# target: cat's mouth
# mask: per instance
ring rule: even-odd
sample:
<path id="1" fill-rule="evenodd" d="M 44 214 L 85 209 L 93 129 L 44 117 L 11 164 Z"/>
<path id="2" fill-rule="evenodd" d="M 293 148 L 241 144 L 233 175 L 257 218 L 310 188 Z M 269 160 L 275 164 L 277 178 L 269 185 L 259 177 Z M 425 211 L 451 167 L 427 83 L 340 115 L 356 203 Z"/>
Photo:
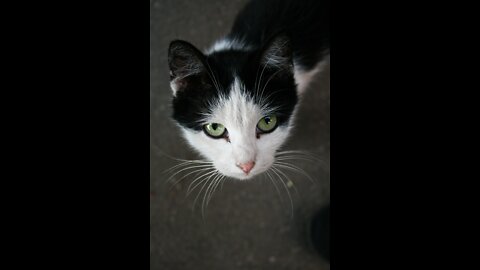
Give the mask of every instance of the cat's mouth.
<path id="1" fill-rule="evenodd" d="M 226 172 L 219 170 L 219 172 L 225 176 L 239 180 L 248 180 L 260 175 L 269 169 L 270 166 L 264 167 L 266 166 L 257 166 L 247 173 L 241 170 L 236 171 L 232 171 Z"/>
<path id="2" fill-rule="evenodd" d="M 236 175 L 230 174 L 228 175 L 224 174 L 224 175 L 234 179 L 242 181 L 245 180 L 249 180 L 253 178 L 259 174 L 247 174 L 249 175 L 241 174 L 234 174 Z"/>

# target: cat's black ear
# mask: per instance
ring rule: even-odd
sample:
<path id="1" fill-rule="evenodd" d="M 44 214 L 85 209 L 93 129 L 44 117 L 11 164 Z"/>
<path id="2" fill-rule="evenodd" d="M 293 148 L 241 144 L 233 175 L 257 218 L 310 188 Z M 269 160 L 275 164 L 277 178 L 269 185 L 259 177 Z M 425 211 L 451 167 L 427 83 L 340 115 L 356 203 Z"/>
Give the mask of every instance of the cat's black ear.
<path id="1" fill-rule="evenodd" d="M 293 61 L 292 50 L 290 40 L 286 35 L 281 34 L 274 37 L 268 42 L 266 47 L 263 49 L 261 57 L 261 64 L 268 67 L 277 68 L 289 71 L 293 71 Z"/>
<path id="2" fill-rule="evenodd" d="M 205 67 L 203 63 L 205 56 L 196 48 L 191 44 L 185 41 L 179 40 L 175 40 L 170 43 L 168 54 L 168 60 L 170 72 L 170 82 L 174 96 L 179 91 L 185 89 L 188 85 L 191 77 L 202 75 L 205 71 Z"/>

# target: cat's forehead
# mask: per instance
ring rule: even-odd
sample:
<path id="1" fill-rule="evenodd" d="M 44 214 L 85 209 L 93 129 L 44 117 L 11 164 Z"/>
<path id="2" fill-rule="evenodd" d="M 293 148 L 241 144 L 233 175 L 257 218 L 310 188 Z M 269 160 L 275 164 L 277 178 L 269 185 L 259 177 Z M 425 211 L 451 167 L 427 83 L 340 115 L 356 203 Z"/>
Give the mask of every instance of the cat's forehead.
<path id="1" fill-rule="evenodd" d="M 215 103 L 211 104 L 210 113 L 205 121 L 210 122 L 216 122 L 233 127 L 241 128 L 256 124 L 259 119 L 268 113 L 268 109 L 264 108 L 254 101 L 254 97 L 252 96 L 250 91 L 247 90 L 245 85 L 239 77 L 235 77 L 231 85 L 227 95 L 222 95 Z"/>

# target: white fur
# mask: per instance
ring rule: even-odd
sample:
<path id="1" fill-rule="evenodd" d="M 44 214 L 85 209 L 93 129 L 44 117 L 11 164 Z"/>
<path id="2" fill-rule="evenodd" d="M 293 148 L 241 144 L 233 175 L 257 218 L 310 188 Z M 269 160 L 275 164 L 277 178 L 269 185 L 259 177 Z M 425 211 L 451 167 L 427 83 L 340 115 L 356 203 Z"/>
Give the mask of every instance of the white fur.
<path id="1" fill-rule="evenodd" d="M 175 80 L 173 80 L 170 82 L 170 86 L 172 91 L 173 96 L 175 97 L 176 95 L 176 93 L 178 90 L 177 80 L 173 79 Z"/>
<path id="2" fill-rule="evenodd" d="M 214 45 L 206 51 L 207 55 L 217 51 L 232 50 L 238 50 L 247 51 L 251 49 L 250 47 L 246 45 L 244 41 L 237 39 L 231 39 L 223 38 L 214 43 Z"/>
<path id="3" fill-rule="evenodd" d="M 324 60 L 318 63 L 315 67 L 315 68 L 309 71 L 304 71 L 295 64 L 294 73 L 294 77 L 297 84 L 297 91 L 299 95 L 302 95 L 316 74 L 320 72 L 328 65 L 329 61 L 329 56 L 330 55 L 326 56 Z"/>
<path id="4" fill-rule="evenodd" d="M 207 159 L 213 161 L 214 165 L 222 174 L 239 179 L 247 179 L 265 171 L 273 164 L 276 152 L 280 146 L 284 143 L 288 136 L 290 127 L 279 127 L 271 133 L 263 134 L 258 139 L 256 136 L 256 126 L 258 122 L 262 117 L 266 116 L 261 107 L 253 103 L 249 97 L 243 92 L 243 85 L 239 79 L 235 79 L 229 97 L 224 97 L 215 105 L 211 114 L 205 116 L 205 123 L 220 123 L 224 125 L 228 131 L 229 135 L 230 143 L 223 139 L 215 139 L 208 136 L 202 131 L 197 132 L 183 128 L 183 133 L 190 145 Z M 255 166 L 247 176 L 236 164 L 248 162 L 255 161 Z"/>

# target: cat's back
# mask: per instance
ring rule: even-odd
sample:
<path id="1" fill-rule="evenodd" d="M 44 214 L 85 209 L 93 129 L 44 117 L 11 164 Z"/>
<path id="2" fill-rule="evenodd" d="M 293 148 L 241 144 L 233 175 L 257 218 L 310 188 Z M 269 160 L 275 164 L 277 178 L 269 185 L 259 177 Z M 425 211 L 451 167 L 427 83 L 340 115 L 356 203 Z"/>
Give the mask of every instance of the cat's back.
<path id="1" fill-rule="evenodd" d="M 294 56 L 297 61 L 301 61 L 303 66 L 311 67 L 317 63 L 328 49 L 330 45 L 329 24 L 330 0 L 254 0 L 249 2 L 241 11 L 236 18 L 231 31 L 226 39 L 239 41 L 251 48 L 259 48 L 273 35 L 282 32 L 288 35 L 290 39 Z"/>

